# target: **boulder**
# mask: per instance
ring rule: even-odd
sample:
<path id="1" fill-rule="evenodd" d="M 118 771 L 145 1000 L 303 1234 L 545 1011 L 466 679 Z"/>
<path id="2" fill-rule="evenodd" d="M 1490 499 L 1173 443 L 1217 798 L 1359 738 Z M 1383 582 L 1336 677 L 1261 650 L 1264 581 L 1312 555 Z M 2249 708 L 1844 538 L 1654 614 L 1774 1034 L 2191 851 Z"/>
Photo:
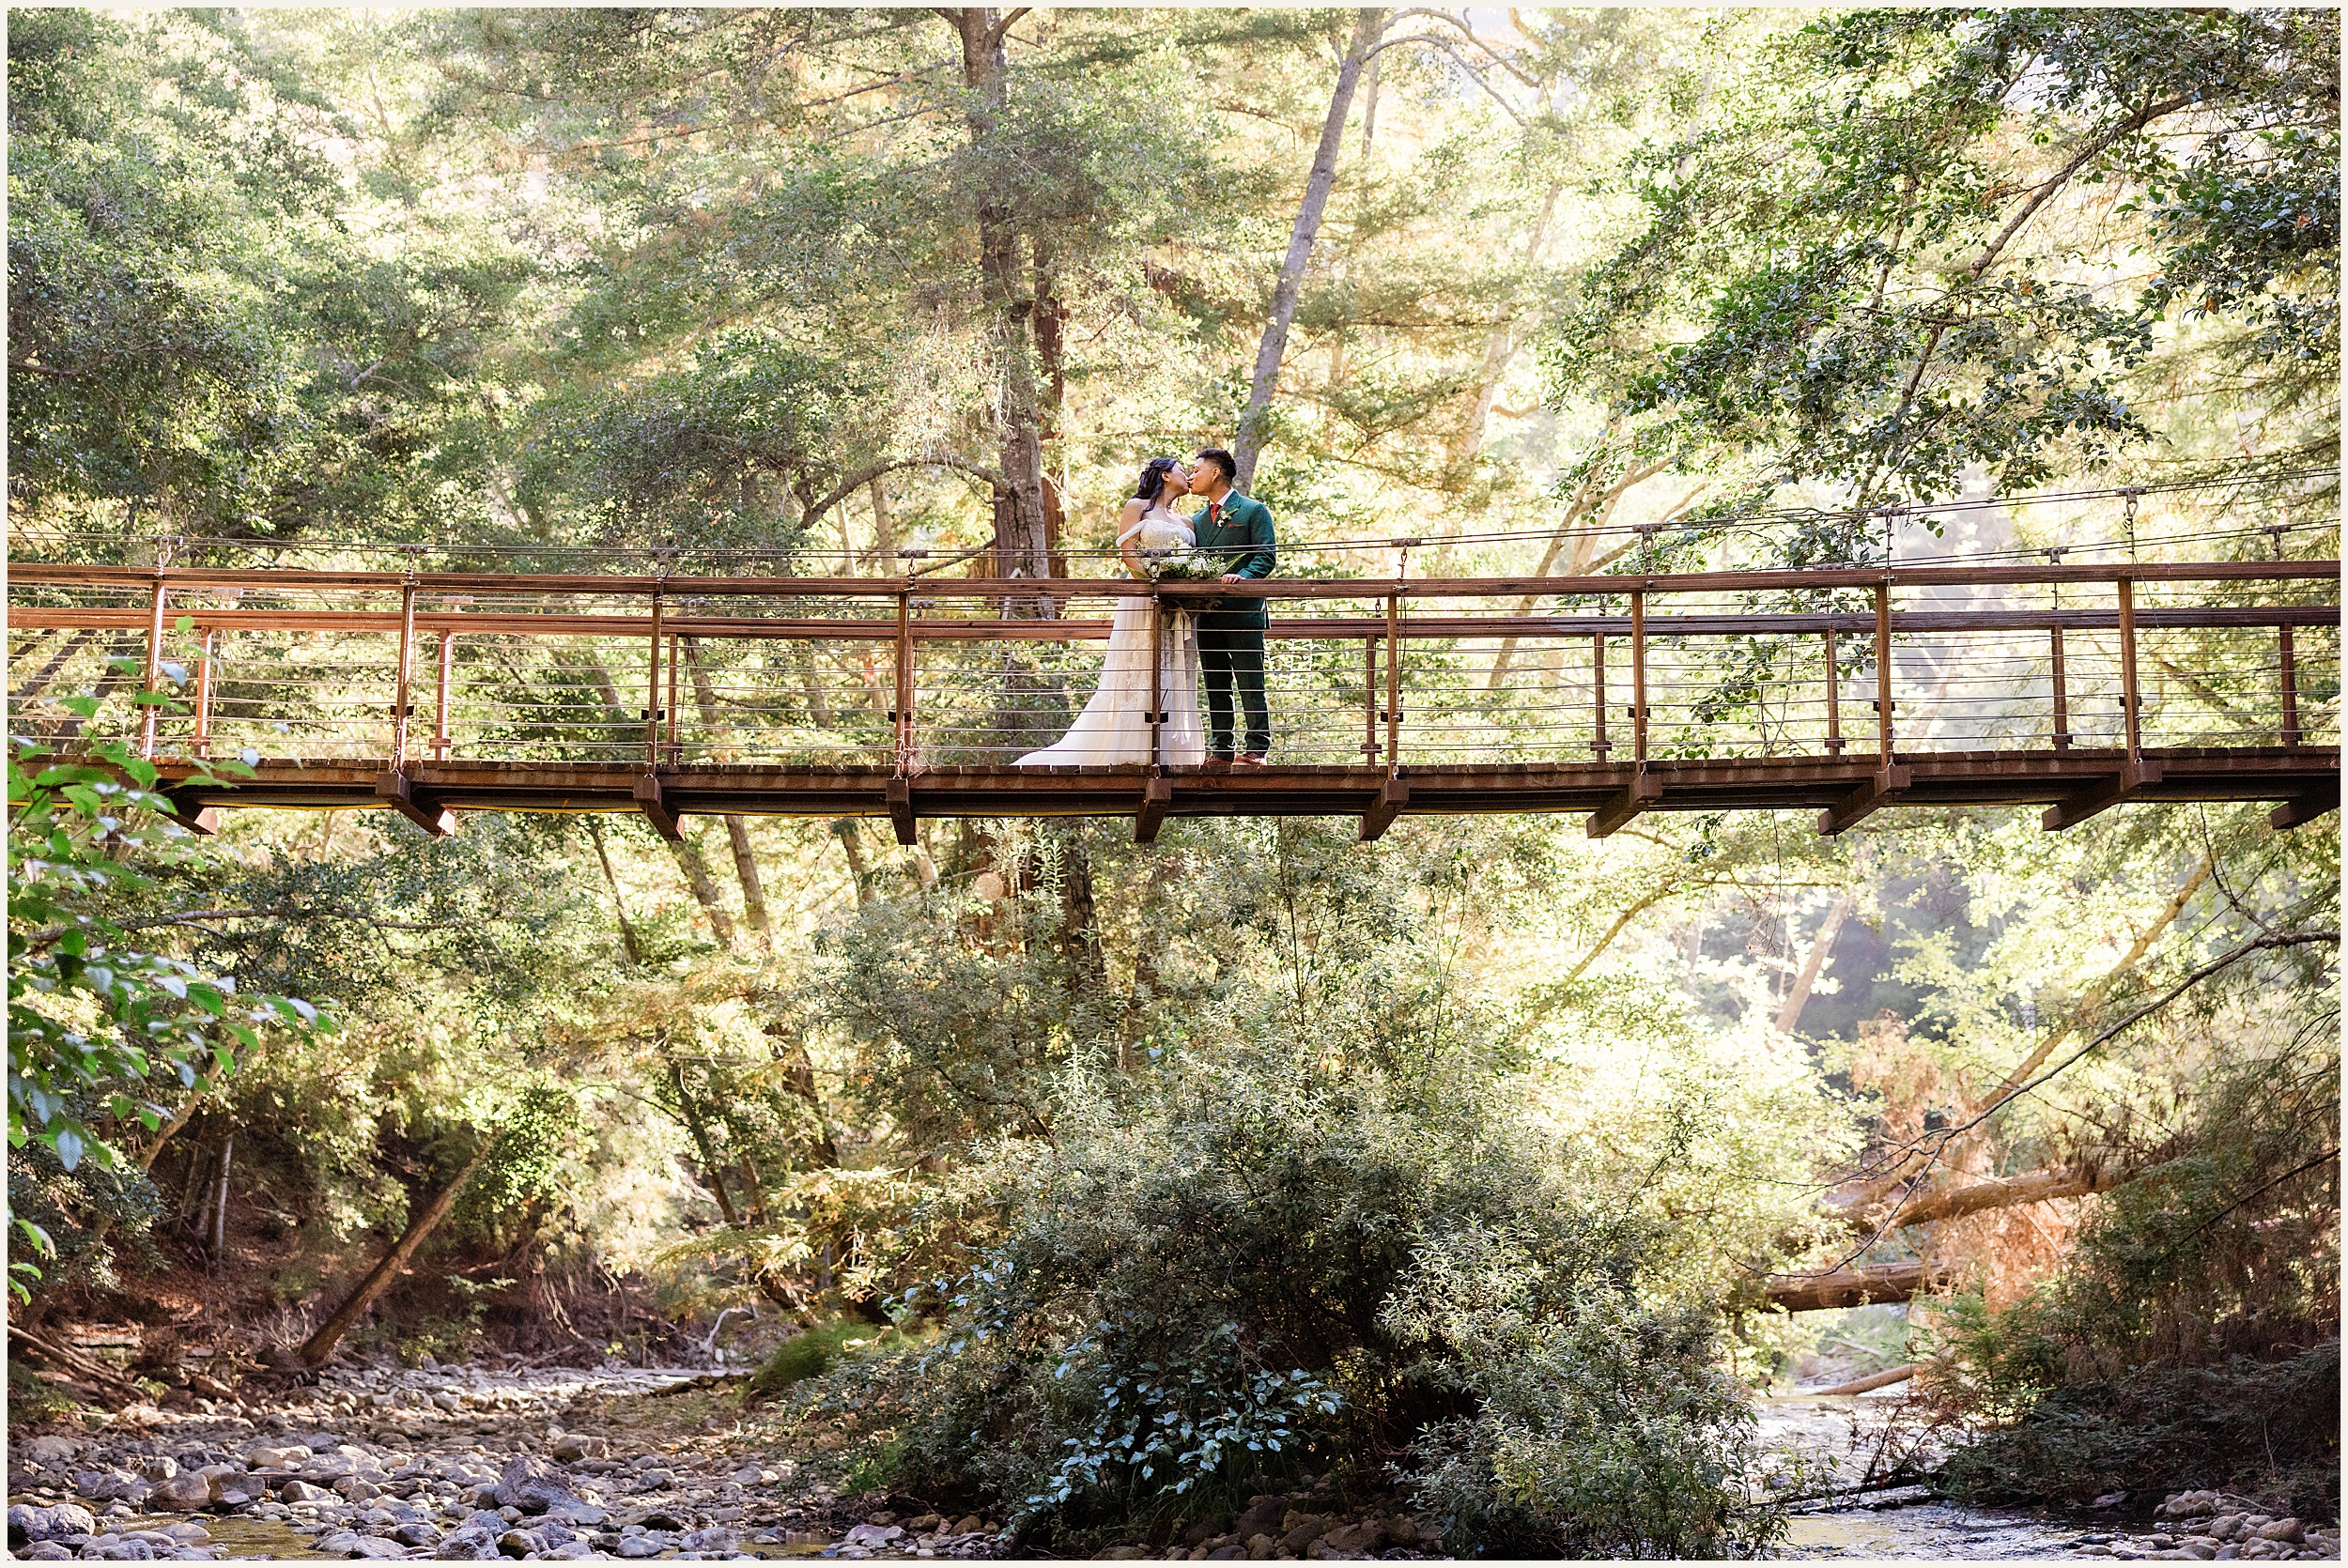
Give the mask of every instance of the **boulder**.
<path id="1" fill-rule="evenodd" d="M 551 1453 L 556 1460 L 567 1463 L 574 1463 L 583 1459 L 609 1457 L 609 1444 L 606 1439 L 577 1434 L 566 1434 L 553 1444 Z"/>
<path id="2" fill-rule="evenodd" d="M 8 1534 L 11 1545 L 50 1541 L 71 1535 L 86 1535 L 95 1531 L 96 1520 L 89 1510 L 75 1503 L 61 1503 L 46 1506 L 14 1504 L 8 1509 Z"/>
<path id="3" fill-rule="evenodd" d="M 348 1555 L 363 1559 L 404 1559 L 408 1556 L 406 1547 L 395 1541 L 375 1536 L 360 1536 L 348 1550 Z"/>
<path id="4" fill-rule="evenodd" d="M 212 1478 L 199 1471 L 177 1473 L 158 1481 L 149 1496 L 148 1506 L 182 1511 L 195 1511 L 209 1507 L 219 1499 L 220 1484 Z"/>
<path id="5" fill-rule="evenodd" d="M 1284 1517 L 1282 1532 L 1277 1543 L 1278 1548 L 1297 1557 L 1303 1557 L 1306 1548 L 1328 1532 L 1332 1522 L 1327 1516 L 1291 1512 Z"/>
<path id="6" fill-rule="evenodd" d="M 665 1548 L 659 1544 L 640 1536 L 623 1536 L 615 1549 L 618 1557 L 625 1559 L 655 1558 Z"/>
<path id="7" fill-rule="evenodd" d="M 72 1459 L 85 1446 L 79 1441 L 62 1436 L 45 1435 L 27 1438 L 18 1446 L 17 1452 L 23 1462 L 42 1466 L 61 1466 Z"/>
<path id="8" fill-rule="evenodd" d="M 288 1503 L 331 1501 L 339 1500 L 336 1494 L 329 1488 L 299 1480 L 288 1480 L 278 1488 L 281 1499 Z"/>
<path id="9" fill-rule="evenodd" d="M 498 1503 L 533 1514 L 544 1514 L 556 1507 L 583 1511 L 590 1506 L 570 1490 L 562 1472 L 545 1461 L 529 1455 L 517 1455 L 504 1467 L 494 1488 Z"/>
<path id="10" fill-rule="evenodd" d="M 680 1541 L 680 1550 L 732 1557 L 738 1552 L 741 1541 L 739 1532 L 729 1528 L 714 1527 L 689 1531 Z"/>
<path id="11" fill-rule="evenodd" d="M 451 1533 L 440 1543 L 432 1556 L 440 1560 L 493 1560 L 502 1558 L 497 1545 L 497 1537 L 486 1530 L 477 1530 L 469 1525 Z"/>
<path id="12" fill-rule="evenodd" d="M 12 1557 L 20 1560 L 69 1560 L 76 1558 L 76 1552 L 60 1542 L 46 1541 L 30 1544 L 11 1552 Z"/>
<path id="13" fill-rule="evenodd" d="M 245 1451 L 244 1457 L 249 1468 L 259 1469 L 289 1469 L 306 1466 L 313 1456 L 307 1446 L 257 1444 Z"/>
<path id="14" fill-rule="evenodd" d="M 503 1555 L 516 1558 L 526 1558 L 536 1553 L 542 1553 L 548 1547 L 544 1536 L 534 1530 L 517 1529 L 507 1530 L 498 1538 L 498 1546 Z"/>
<path id="15" fill-rule="evenodd" d="M 1231 1531 L 1244 1541 L 1251 1540 L 1256 1534 L 1269 1534 L 1277 1537 L 1289 1510 L 1289 1501 L 1285 1496 L 1260 1495 L 1252 1498 L 1247 1509 L 1238 1516 Z"/>
<path id="16" fill-rule="evenodd" d="M 151 1488 L 144 1479 L 117 1469 L 101 1471 L 84 1470 L 73 1473 L 74 1489 L 80 1496 L 100 1501 L 123 1501 L 135 1507 L 144 1501 Z"/>
<path id="17" fill-rule="evenodd" d="M 147 1458 L 142 1466 L 139 1472 L 149 1483 L 157 1483 L 176 1476 L 180 1468 L 176 1459 L 168 1455 L 157 1455 Z"/>
<path id="18" fill-rule="evenodd" d="M 864 1524 L 852 1528 L 843 1539 L 845 1544 L 871 1548 L 882 1548 L 904 1534 L 901 1528 L 892 1525 Z"/>
<path id="19" fill-rule="evenodd" d="M 2265 1524 L 2255 1530 L 2255 1538 L 2296 1544 L 2304 1539 L 2305 1532 L 2301 1521 L 2294 1517 L 2288 1517 Z"/>
<path id="20" fill-rule="evenodd" d="M 1373 1554 L 1382 1548 L 1386 1539 L 1385 1520 L 1368 1519 L 1330 1530 L 1322 1538 L 1321 1544 L 1325 1551 L 1355 1555 Z"/>

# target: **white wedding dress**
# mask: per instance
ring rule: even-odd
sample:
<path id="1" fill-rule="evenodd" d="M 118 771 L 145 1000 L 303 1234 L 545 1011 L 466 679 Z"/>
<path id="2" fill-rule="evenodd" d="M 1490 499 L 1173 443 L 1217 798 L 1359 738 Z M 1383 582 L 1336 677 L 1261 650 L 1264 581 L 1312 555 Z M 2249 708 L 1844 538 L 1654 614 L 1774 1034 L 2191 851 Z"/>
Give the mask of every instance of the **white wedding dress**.
<path id="1" fill-rule="evenodd" d="M 1019 757 L 1012 766 L 1032 767 L 1150 763 L 1152 760 L 1149 709 L 1151 697 L 1150 666 L 1151 606 L 1145 599 L 1123 599 L 1117 609 L 1097 689 L 1063 737 L 1051 746 Z M 1156 760 L 1167 766 L 1198 766 L 1206 760 L 1205 740 L 1198 701 L 1198 654 L 1195 616 L 1168 608 L 1163 613 L 1164 636 L 1160 657 L 1159 699 L 1167 715 Z M 1193 527 L 1177 514 L 1154 506 L 1135 528 L 1118 537 L 1119 547 L 1135 539 L 1142 550 L 1190 549 L 1197 544 Z"/>

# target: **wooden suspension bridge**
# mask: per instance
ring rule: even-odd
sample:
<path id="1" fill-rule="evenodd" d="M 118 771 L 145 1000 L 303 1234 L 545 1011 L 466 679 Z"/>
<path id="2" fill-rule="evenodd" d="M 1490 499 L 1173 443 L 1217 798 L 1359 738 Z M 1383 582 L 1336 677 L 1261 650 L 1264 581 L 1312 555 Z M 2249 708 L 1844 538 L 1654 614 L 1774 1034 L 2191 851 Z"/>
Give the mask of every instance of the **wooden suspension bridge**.
<path id="1" fill-rule="evenodd" d="M 61 756 L 110 732 L 57 705 L 59 694 L 131 686 L 174 696 L 170 708 L 144 704 L 113 733 L 153 760 L 184 821 L 208 828 L 217 807 L 392 808 L 431 833 L 453 832 L 462 811 L 641 812 L 664 836 L 693 812 L 888 818 L 907 844 L 923 818 L 1126 815 L 1148 842 L 1169 816 L 1352 815 L 1374 839 L 1400 814 L 1581 812 L 1600 838 L 1646 812 L 1811 808 L 1830 835 L 1891 807 L 2037 804 L 2056 830 L 2125 802 L 2271 801 L 2280 829 L 2338 807 L 2340 568 L 2321 561 L 1919 566 L 1580 577 L 1274 578 L 1251 587 L 1269 600 L 1273 765 L 1228 772 L 1163 764 L 1022 770 L 1010 759 L 1055 740 L 1095 681 L 1111 608 L 1140 598 L 1162 634 L 1171 614 L 1232 592 L 1216 585 L 1120 580 L 532 575 L 13 565 L 8 590 L 13 731 Z M 208 759 L 248 758 L 250 778 L 210 780 Z"/>

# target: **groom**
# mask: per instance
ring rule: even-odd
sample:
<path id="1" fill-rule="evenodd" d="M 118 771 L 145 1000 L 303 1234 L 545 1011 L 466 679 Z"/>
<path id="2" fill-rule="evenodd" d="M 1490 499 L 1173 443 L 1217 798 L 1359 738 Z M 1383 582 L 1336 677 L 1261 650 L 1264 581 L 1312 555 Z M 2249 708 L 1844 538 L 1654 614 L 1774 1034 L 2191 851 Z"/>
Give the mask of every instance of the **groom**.
<path id="1" fill-rule="evenodd" d="M 1266 763 L 1271 735 L 1264 675 L 1264 638 L 1268 618 L 1263 598 L 1233 596 L 1210 603 L 1197 618 L 1197 638 L 1209 715 L 1210 764 L 1260 767 Z M 1191 491 L 1207 499 L 1207 508 L 1193 518 L 1197 548 L 1224 556 L 1229 564 L 1220 580 L 1228 584 L 1266 577 L 1274 568 L 1276 544 L 1272 515 L 1262 503 L 1231 489 L 1237 463 L 1228 450 L 1210 448 L 1197 452 Z M 1235 685 L 1245 726 L 1238 756 L 1234 759 L 1233 698 Z"/>

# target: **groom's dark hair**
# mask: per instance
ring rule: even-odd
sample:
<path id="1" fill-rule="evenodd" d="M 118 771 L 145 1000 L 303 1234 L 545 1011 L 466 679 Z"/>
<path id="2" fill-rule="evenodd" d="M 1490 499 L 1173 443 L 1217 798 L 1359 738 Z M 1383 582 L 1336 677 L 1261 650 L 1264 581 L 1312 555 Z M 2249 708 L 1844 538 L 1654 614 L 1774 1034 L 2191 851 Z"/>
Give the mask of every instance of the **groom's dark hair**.
<path id="1" fill-rule="evenodd" d="M 1227 484 L 1236 481 L 1237 462 L 1230 453 L 1223 449 L 1211 447 L 1200 450 L 1196 455 L 1199 462 L 1211 462 L 1216 465 Z"/>

